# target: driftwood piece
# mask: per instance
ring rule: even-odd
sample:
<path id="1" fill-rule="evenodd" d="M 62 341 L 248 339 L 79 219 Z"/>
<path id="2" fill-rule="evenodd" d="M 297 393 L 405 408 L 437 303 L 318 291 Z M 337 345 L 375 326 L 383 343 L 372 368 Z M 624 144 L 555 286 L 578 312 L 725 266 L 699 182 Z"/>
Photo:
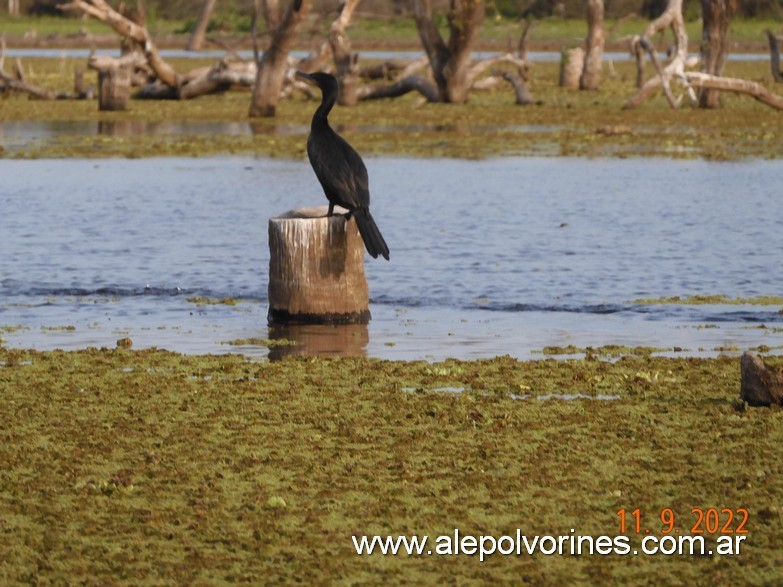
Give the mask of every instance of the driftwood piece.
<path id="1" fill-rule="evenodd" d="M 741 381 L 740 398 L 750 405 L 757 406 L 769 406 L 773 404 L 783 404 L 783 372 L 778 369 L 768 367 L 757 353 L 745 352 L 741 358 Z"/>
<path id="2" fill-rule="evenodd" d="M 268 320 L 270 324 L 289 323 L 365 323 L 369 321 L 369 294 L 364 269 L 364 245 L 355 223 L 345 219 L 340 209 L 336 208 L 337 215 L 326 217 L 327 206 L 318 206 L 291 211 L 269 220 L 269 242 L 270 256 Z"/>

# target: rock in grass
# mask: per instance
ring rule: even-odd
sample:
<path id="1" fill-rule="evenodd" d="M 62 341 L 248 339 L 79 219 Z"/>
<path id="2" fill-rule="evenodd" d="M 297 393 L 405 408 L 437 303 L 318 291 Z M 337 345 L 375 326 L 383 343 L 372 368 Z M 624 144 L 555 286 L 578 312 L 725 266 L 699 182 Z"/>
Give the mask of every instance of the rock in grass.
<path id="1" fill-rule="evenodd" d="M 783 373 L 778 369 L 767 366 L 758 354 L 746 351 L 741 358 L 741 381 L 740 398 L 750 405 L 757 406 L 769 406 L 773 404 L 783 405 Z"/>

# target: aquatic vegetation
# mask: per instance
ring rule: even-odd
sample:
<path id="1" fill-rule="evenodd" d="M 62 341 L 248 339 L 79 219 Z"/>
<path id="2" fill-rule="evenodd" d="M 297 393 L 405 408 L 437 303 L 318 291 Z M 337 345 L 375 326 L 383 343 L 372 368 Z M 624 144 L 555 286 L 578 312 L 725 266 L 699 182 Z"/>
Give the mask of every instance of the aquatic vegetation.
<path id="1" fill-rule="evenodd" d="M 0 540 L 0 582 L 108 583 L 349 582 L 367 584 L 441 581 L 457 575 L 469 583 L 528 581 L 532 584 L 657 583 L 770 583 L 776 581 L 783 556 L 778 548 L 783 488 L 783 410 L 749 408 L 739 401 L 739 367 L 737 359 L 678 359 L 627 355 L 614 362 L 595 359 L 521 362 L 505 357 L 479 361 L 397 362 L 360 359 L 289 358 L 278 362 L 252 362 L 240 356 L 182 356 L 171 352 L 94 349 L 66 353 L 0 349 L 0 501 L 0 529 L 14 540 Z M 481 564 L 472 556 L 357 556 L 351 535 L 445 534 L 524 535 L 618 535 L 618 511 L 638 509 L 659 538 L 661 510 L 672 507 L 685 533 L 692 527 L 691 508 L 748 508 L 748 536 L 740 556 L 495 556 Z M 532 399 L 549 395 L 620 396 L 615 401 Z M 438 392 L 449 387 L 464 389 L 462 393 Z M 637 547 L 642 537 L 631 533 L 630 540 Z M 521 391 L 531 399 L 513 399 Z"/>
<path id="2" fill-rule="evenodd" d="M 540 352 L 545 355 L 580 355 L 604 357 L 614 357 L 635 355 L 636 356 L 648 356 L 654 353 L 669 352 L 673 349 L 655 347 L 639 346 L 631 347 L 619 345 L 606 345 L 599 347 L 577 347 L 573 345 L 569 345 L 565 347 L 555 346 L 548 346 L 543 348 Z"/>
<path id="3" fill-rule="evenodd" d="M 0 325 L 0 332 L 4 332 L 9 333 L 17 332 L 25 330 L 29 330 L 29 327 L 22 325 Z"/>
<path id="4" fill-rule="evenodd" d="M 235 339 L 224 343 L 233 346 L 264 346 L 269 348 L 277 346 L 288 346 L 297 345 L 296 341 L 285 339 L 252 338 L 248 338 L 244 339 Z"/>
<path id="5" fill-rule="evenodd" d="M 196 297 L 189 297 L 185 300 L 198 306 L 217 305 L 223 305 L 234 306 L 238 304 L 240 300 L 228 297 L 222 298 Z"/>
<path id="6" fill-rule="evenodd" d="M 783 296 L 730 297 L 722 294 L 708 295 L 676 296 L 656 298 L 638 299 L 631 302 L 637 304 L 668 304 L 701 305 L 711 304 L 722 305 L 760 305 L 764 306 L 771 305 L 783 305 Z"/>

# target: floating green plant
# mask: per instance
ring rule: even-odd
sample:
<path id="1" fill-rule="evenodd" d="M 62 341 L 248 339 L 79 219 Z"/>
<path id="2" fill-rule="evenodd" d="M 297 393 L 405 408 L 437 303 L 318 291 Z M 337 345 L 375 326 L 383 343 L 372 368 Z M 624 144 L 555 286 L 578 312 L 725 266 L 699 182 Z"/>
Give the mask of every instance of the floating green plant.
<path id="1" fill-rule="evenodd" d="M 659 304 L 708 305 L 706 304 L 725 305 L 783 305 L 783 296 L 730 297 L 722 294 L 715 295 L 705 295 L 675 296 L 656 298 L 646 298 L 633 300 L 633 303 L 650 305 Z"/>
<path id="2" fill-rule="evenodd" d="M 223 305 L 234 306 L 240 302 L 240 299 L 227 297 L 221 298 L 199 297 L 189 297 L 185 300 L 198 306 L 219 305 Z"/>
<path id="3" fill-rule="evenodd" d="M 224 343 L 233 346 L 264 346 L 270 348 L 280 346 L 292 346 L 297 344 L 295 340 L 281 339 L 255 338 L 236 339 Z"/>
<path id="4" fill-rule="evenodd" d="M 255 362 L 239 355 L 189 356 L 158 350 L 38 351 L 0 349 L 0 528 L 14 540 L 0 540 L 2 583 L 154 583 L 158 584 L 291 583 L 440 583 L 456 576 L 471 584 L 527 582 L 535 585 L 612 583 L 775 584 L 783 559 L 779 544 L 783 487 L 783 410 L 748 408 L 739 399 L 739 360 L 724 357 L 713 359 L 624 356 L 613 362 L 598 359 L 518 361 L 505 356 L 481 361 L 401 362 L 360 359 L 290 358 L 276 362 Z M 693 509 L 748 510 L 747 540 L 738 556 L 492 555 L 482 563 L 470 555 L 358 556 L 351 536 L 378 535 L 477 536 L 617 536 L 622 533 L 618 511 L 641 511 L 641 534 L 626 527 L 629 542 L 637 549 L 646 535 L 662 540 L 660 515 L 672 510 L 681 533 L 691 534 Z M 719 535 L 705 533 L 705 541 L 712 546 Z M 769 356 L 768 363 L 781 367 L 783 359 Z M 569 401 L 536 401 L 541 398 L 575 398 Z"/>

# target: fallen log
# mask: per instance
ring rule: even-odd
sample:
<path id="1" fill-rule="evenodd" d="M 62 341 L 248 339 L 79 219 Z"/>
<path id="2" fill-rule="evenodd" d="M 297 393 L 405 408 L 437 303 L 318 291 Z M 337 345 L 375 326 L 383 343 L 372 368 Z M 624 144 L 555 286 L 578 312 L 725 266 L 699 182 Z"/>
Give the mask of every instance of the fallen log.
<path id="1" fill-rule="evenodd" d="M 374 87 L 366 87 L 359 91 L 359 98 L 362 100 L 369 100 L 399 97 L 412 91 L 418 91 L 429 102 L 439 102 L 440 98 L 438 90 L 434 83 L 425 77 L 419 76 L 410 76 L 399 80 L 393 84 L 384 86 Z"/>
<path id="2" fill-rule="evenodd" d="M 769 106 L 779 110 L 783 110 L 783 96 L 774 93 L 759 83 L 742 79 L 721 77 L 697 72 L 687 72 L 685 76 L 688 82 L 696 87 L 729 91 L 748 95 Z"/>

